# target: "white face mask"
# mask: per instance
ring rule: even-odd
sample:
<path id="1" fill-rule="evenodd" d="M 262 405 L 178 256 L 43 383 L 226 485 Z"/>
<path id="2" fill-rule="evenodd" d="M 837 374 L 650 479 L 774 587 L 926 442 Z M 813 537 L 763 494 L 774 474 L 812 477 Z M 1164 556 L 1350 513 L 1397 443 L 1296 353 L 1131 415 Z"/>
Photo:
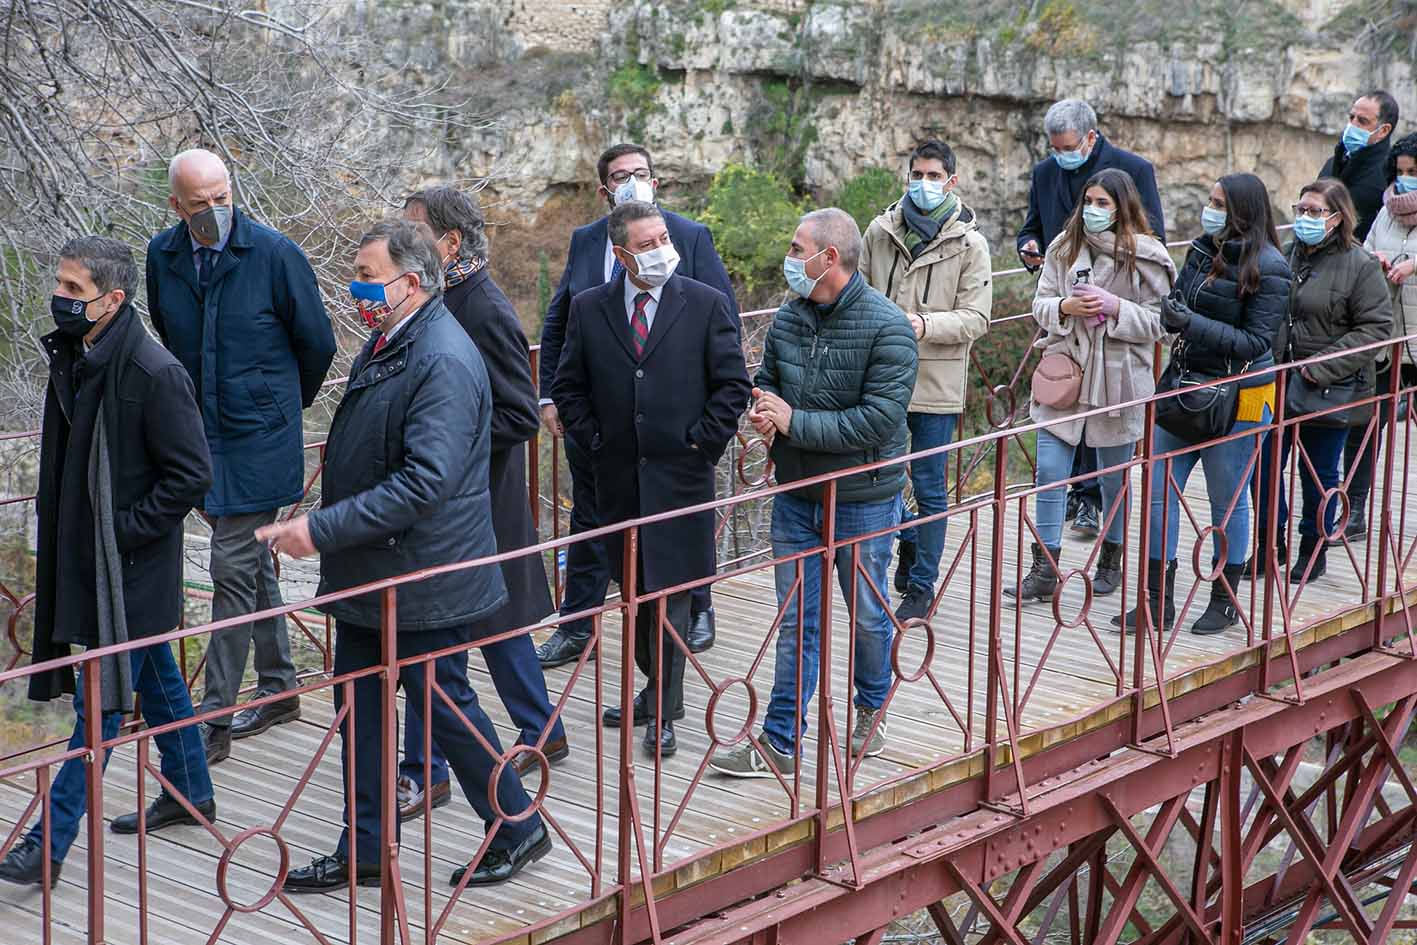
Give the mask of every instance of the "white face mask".
<path id="1" fill-rule="evenodd" d="M 655 203 L 655 191 L 651 183 L 647 181 L 642 181 L 632 176 L 619 186 L 613 193 L 614 204 L 618 205 L 630 201 L 640 201 L 650 203 Z"/>
<path id="2" fill-rule="evenodd" d="M 636 278 L 642 283 L 654 288 L 664 285 L 676 270 L 680 257 L 671 242 L 644 253 L 634 255 L 637 268 Z"/>

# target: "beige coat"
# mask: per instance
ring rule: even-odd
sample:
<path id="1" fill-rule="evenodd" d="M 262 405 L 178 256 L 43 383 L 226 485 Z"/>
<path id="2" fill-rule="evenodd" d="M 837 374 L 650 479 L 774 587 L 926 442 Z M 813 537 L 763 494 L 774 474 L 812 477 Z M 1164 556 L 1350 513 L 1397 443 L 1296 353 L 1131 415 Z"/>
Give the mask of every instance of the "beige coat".
<path id="1" fill-rule="evenodd" d="M 1094 409 L 1148 397 L 1154 393 L 1154 348 L 1165 333 L 1160 321 L 1160 300 L 1169 293 L 1176 277 L 1176 268 L 1164 245 L 1152 237 L 1138 238 L 1136 272 L 1130 276 L 1118 268 L 1112 252 L 1113 233 L 1090 237 L 1075 261 L 1068 263 L 1062 254 L 1063 235 L 1049 246 L 1033 305 L 1033 314 L 1044 334 L 1035 345 L 1046 352 L 1063 352 L 1084 368 L 1080 400 L 1073 408 L 1057 409 L 1032 402 L 1029 415 L 1036 422 L 1052 422 Z M 1052 434 L 1074 446 L 1085 436 L 1088 446 L 1101 447 L 1131 444 L 1142 436 L 1145 406 L 1135 406 L 1048 427 Z M 1093 320 L 1063 316 L 1059 306 L 1070 293 L 1076 271 L 1090 268 L 1090 282 L 1120 297 L 1119 314 L 1098 326 Z"/>
<path id="2" fill-rule="evenodd" d="M 1364 244 L 1365 249 L 1373 253 L 1383 253 L 1390 262 L 1405 253 L 1409 257 L 1417 257 L 1417 226 L 1410 227 L 1399 224 L 1385 208 L 1380 211 L 1369 232 Z M 1388 284 L 1393 310 L 1393 337 L 1397 338 L 1417 332 L 1417 272 L 1399 285 Z M 1417 363 L 1417 342 L 1410 342 L 1405 348 L 1403 360 L 1407 363 Z M 1379 359 L 1386 362 L 1388 356 L 1384 354 Z"/>
<path id="3" fill-rule="evenodd" d="M 988 331 L 992 299 L 991 257 L 986 239 L 978 231 L 973 213 L 961 203 L 961 211 L 946 222 L 937 238 L 913 261 L 904 244 L 905 225 L 898 201 L 873 220 L 865 233 L 859 269 L 866 280 L 908 314 L 921 316 L 926 330 L 918 345 L 918 373 L 909 411 L 936 414 L 958 414 L 964 409 L 971 344 Z"/>

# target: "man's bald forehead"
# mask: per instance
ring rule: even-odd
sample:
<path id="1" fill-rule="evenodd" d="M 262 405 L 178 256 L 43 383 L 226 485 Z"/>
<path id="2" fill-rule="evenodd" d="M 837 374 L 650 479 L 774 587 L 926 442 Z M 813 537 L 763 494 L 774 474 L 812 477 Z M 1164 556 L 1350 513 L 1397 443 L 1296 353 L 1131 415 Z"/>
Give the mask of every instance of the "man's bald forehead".
<path id="1" fill-rule="evenodd" d="M 200 186 L 214 184 L 229 180 L 229 172 L 220 157 L 208 150 L 197 148 L 185 150 L 174 156 L 169 165 L 169 188 L 175 193 L 178 188 L 179 181 L 186 186 Z"/>

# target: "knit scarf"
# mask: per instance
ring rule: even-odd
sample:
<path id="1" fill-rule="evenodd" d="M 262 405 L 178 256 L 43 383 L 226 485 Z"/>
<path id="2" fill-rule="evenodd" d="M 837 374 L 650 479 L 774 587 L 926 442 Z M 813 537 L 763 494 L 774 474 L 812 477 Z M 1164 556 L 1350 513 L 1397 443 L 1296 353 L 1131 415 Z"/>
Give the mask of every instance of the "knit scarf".
<path id="1" fill-rule="evenodd" d="M 445 272 L 445 283 L 448 288 L 458 285 L 483 268 L 488 262 L 487 257 L 474 257 L 466 259 L 458 259 L 448 265 Z"/>
<path id="2" fill-rule="evenodd" d="M 1407 227 L 1417 226 L 1417 191 L 1401 194 L 1396 193 L 1395 185 L 1390 185 L 1384 193 L 1383 198 L 1384 205 L 1392 219 L 1400 225 Z"/>
<path id="3" fill-rule="evenodd" d="M 959 211 L 959 199 L 953 191 L 949 191 L 942 202 L 933 210 L 926 212 L 921 211 L 907 195 L 903 197 L 900 204 L 906 229 L 904 240 L 905 247 L 911 253 L 912 259 L 917 258 L 936 238 L 947 222 Z"/>
<path id="4" fill-rule="evenodd" d="M 105 411 L 100 408 L 91 445 L 88 470 L 88 481 L 95 528 L 94 545 L 98 642 L 101 648 L 128 642 L 122 559 L 117 547 L 114 519 L 113 483 L 105 420 Z M 126 713 L 132 711 L 134 690 L 130 654 L 125 652 L 100 658 L 102 703 L 104 712 L 120 711 Z M 110 375 L 117 373 L 117 366 L 110 366 Z M 105 396 L 114 396 L 112 389 L 105 389 Z"/>

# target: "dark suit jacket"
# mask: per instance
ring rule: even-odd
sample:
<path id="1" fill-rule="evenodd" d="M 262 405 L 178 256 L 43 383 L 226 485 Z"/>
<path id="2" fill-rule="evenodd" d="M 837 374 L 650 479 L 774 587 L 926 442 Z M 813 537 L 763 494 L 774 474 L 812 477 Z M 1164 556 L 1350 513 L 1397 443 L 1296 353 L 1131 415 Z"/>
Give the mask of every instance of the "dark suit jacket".
<path id="1" fill-rule="evenodd" d="M 1387 161 L 1390 154 L 1392 135 L 1382 141 L 1360 149 L 1350 156 L 1341 141 L 1335 147 L 1334 151 L 1321 170 L 1319 176 L 1337 178 L 1348 187 L 1359 216 L 1354 230 L 1358 240 L 1364 240 L 1383 205 L 1383 194 L 1389 184 L 1387 177 Z"/>
<path id="2" fill-rule="evenodd" d="M 1086 162 L 1076 170 L 1066 171 L 1050 156 L 1036 164 L 1032 171 L 1027 218 L 1015 241 L 1020 248 L 1031 239 L 1038 241 L 1039 252 L 1045 252 L 1051 243 L 1061 232 L 1080 198 L 1087 180 L 1098 171 L 1109 168 L 1117 168 L 1127 172 L 1133 178 L 1153 232 L 1159 240 L 1165 241 L 1164 218 L 1152 164 L 1140 156 L 1112 145 L 1106 138 L 1099 136 L 1096 146 Z"/>
<path id="3" fill-rule="evenodd" d="M 528 357 L 528 343 L 512 304 L 484 268 L 446 291 L 443 302 L 482 354 L 492 393 L 490 476 L 492 522 L 498 552 L 507 552 L 537 543 L 526 479 L 526 444 L 535 434 L 539 426 L 536 394 Z M 509 602 L 493 616 L 476 623 L 474 634 L 499 632 L 539 621 L 554 609 L 543 559 L 538 553 L 502 562 L 501 568 Z"/>
<path id="4" fill-rule="evenodd" d="M 539 378 L 541 397 L 549 397 L 560 358 L 572 299 L 581 292 L 604 284 L 604 264 L 608 225 L 608 216 L 574 230 L 564 271 L 544 319 L 541 338 Z M 739 314 L 731 282 L 706 226 L 668 211 L 662 211 L 671 241 L 682 259 L 675 273 L 716 289 L 726 297 L 727 309 L 735 326 L 739 325 Z"/>
<path id="5" fill-rule="evenodd" d="M 676 274 L 665 285 L 642 357 L 635 357 L 624 293 L 624 276 L 577 295 L 572 302 L 565 347 L 551 392 L 568 435 L 590 451 L 595 473 L 598 523 L 605 525 L 708 502 L 715 498 L 715 466 L 737 429 L 738 418 L 748 404 L 751 387 L 736 328 L 721 292 Z M 640 538 L 644 562 L 643 587 L 655 591 L 714 573 L 714 515 L 707 512 L 647 527 Z M 622 580 L 623 536 L 617 535 L 605 541 L 610 568 L 617 581 Z"/>

